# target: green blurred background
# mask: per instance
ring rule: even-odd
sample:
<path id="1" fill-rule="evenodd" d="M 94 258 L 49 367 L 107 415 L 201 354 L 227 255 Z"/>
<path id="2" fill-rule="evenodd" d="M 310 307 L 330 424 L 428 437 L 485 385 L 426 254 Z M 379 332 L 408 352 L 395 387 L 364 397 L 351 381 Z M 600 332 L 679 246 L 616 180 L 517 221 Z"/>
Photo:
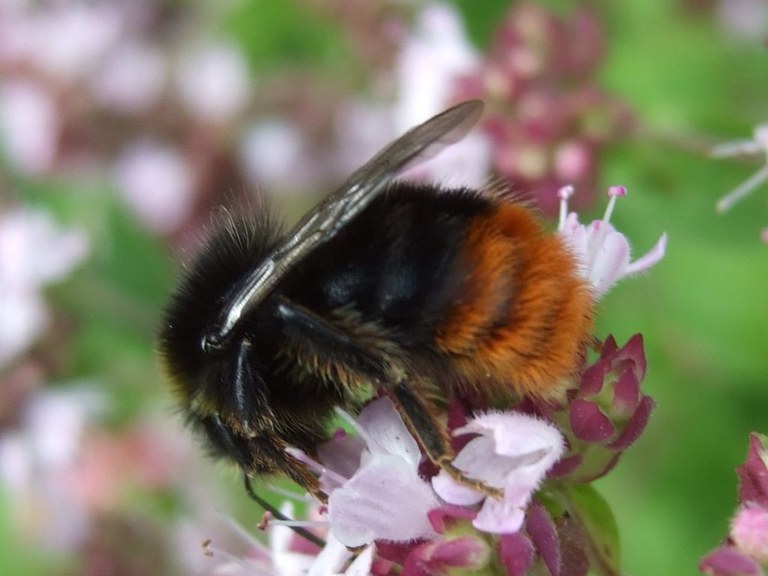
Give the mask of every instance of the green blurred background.
<path id="1" fill-rule="evenodd" d="M 619 183 L 630 189 L 612 220 L 632 241 L 638 255 L 650 247 L 664 230 L 669 236 L 667 257 L 649 273 L 619 285 L 601 302 L 598 335 L 614 334 L 620 343 L 636 332 L 644 334 L 649 367 L 645 388 L 658 405 L 645 436 L 626 453 L 616 470 L 597 483 L 614 510 L 621 531 L 623 564 L 628 575 L 696 574 L 698 560 L 723 538 L 736 503 L 736 466 L 744 460 L 749 431 L 768 432 L 768 249 L 758 234 L 768 223 L 768 183 L 724 215 L 715 214 L 716 200 L 755 172 L 764 160 L 713 160 L 705 154 L 710 144 L 751 137 L 754 126 L 768 119 L 768 23 L 755 2 L 755 19 L 762 18 L 763 32 L 755 36 L 728 33 L 718 16 L 723 2 L 700 0 L 611 0 L 583 3 L 597 11 L 605 31 L 605 58 L 599 69 L 599 85 L 632 105 L 639 127 L 633 137 L 607 147 L 599 165 L 600 188 Z M 151 409 L 167 410 L 168 398 L 153 350 L 154 328 L 174 278 L 176 256 L 167 238 L 147 231 L 99 181 L 64 177 L 27 177 L 8 167 L 2 181 L 12 201 L 47 207 L 64 223 L 86 229 L 92 238 L 92 256 L 68 280 L 48 291 L 52 305 L 74 326 L 71 339 L 47 340 L 62 359 L 51 370 L 51 381 L 95 380 L 108 393 L 114 407 L 100 425 L 115 429 L 128 426 Z M 213 12 L 194 8 L 202 17 L 198 25 L 241 46 L 254 75 L 295 68 L 343 79 L 346 90 L 365 89 L 365 61 L 339 33 L 333 17 L 316 2 L 251 0 L 227 4 Z M 0 514 L 0 574 L 77 573 L 78 561 L 65 553 L 50 552 L 21 537 L 7 514 Z M 455 1 L 476 47 L 488 47 L 497 24 L 509 10 L 509 1 Z M 168 493 L 151 497 L 129 495 L 121 506 L 134 507 L 146 515 L 172 516 L 178 504 Z M 255 521 L 260 513 L 241 499 L 238 478 L 213 466 L 202 471 L 220 479 L 242 516 Z M 277 203 L 294 217 L 309 201 L 298 196 L 280 196 Z M 577 2 L 541 2 L 566 14 Z M 173 11 L 193 10 L 182 2 L 168 3 Z M 0 490 L 0 513 L 10 498 Z M 594 217 L 602 213 L 602 200 L 590 212 Z"/>

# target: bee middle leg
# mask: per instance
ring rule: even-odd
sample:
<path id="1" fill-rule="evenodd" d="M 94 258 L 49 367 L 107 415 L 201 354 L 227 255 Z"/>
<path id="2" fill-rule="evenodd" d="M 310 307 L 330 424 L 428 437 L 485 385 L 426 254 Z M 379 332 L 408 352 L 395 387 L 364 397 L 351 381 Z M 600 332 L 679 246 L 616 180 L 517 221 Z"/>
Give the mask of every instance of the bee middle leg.
<path id="1" fill-rule="evenodd" d="M 321 316 L 285 297 L 281 297 L 277 312 L 283 320 L 294 347 L 294 353 L 306 365 L 321 367 L 334 365 L 344 367 L 338 373 L 351 374 L 350 380 L 369 380 L 387 392 L 410 431 L 421 445 L 430 460 L 461 484 L 495 498 L 501 498 L 503 494 L 501 490 L 487 485 L 478 479 L 470 478 L 453 464 L 454 454 L 444 427 L 433 414 L 434 409 L 409 386 L 402 354 L 388 332 L 372 323 L 366 323 L 352 310 L 341 310 L 330 316 Z M 298 467 L 286 472 L 303 482 Z"/>
<path id="2" fill-rule="evenodd" d="M 419 442 L 427 455 L 433 463 L 450 475 L 454 480 L 460 484 L 476 490 L 493 498 L 502 499 L 503 491 L 497 488 L 489 486 L 479 479 L 471 478 L 453 464 L 453 460 L 455 456 L 443 427 L 433 414 L 433 410 L 426 401 L 413 392 L 407 382 L 402 382 L 389 389 L 389 394 L 406 425 Z"/>

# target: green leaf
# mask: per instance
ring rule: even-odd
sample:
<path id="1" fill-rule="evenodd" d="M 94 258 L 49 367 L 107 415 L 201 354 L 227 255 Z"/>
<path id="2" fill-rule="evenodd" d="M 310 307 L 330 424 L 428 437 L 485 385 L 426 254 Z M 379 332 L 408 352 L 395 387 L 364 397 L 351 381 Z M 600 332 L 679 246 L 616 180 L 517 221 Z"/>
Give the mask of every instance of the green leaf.
<path id="1" fill-rule="evenodd" d="M 587 534 L 591 546 L 592 570 L 598 574 L 620 574 L 620 546 L 618 528 L 612 512 L 607 502 L 594 487 L 588 484 L 571 485 L 566 489 L 572 516 L 582 524 Z"/>

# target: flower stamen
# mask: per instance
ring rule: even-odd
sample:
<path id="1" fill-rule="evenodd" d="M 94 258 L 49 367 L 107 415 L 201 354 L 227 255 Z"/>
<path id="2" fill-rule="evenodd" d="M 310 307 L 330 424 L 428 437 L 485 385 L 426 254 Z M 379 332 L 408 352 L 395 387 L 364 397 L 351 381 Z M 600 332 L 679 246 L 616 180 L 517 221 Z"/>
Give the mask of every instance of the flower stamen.
<path id="1" fill-rule="evenodd" d="M 560 200 L 559 214 L 558 227 L 558 231 L 562 231 L 565 226 L 568 214 L 568 205 L 569 199 L 574 193 L 574 187 L 570 185 L 567 185 L 562 187 L 558 190 L 557 195 Z"/>

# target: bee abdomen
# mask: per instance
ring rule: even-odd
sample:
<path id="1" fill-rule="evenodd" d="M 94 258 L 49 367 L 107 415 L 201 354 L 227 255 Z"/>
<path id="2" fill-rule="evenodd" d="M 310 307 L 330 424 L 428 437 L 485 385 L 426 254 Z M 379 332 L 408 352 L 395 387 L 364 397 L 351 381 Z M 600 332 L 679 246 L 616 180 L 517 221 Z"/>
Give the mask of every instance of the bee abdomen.
<path id="1" fill-rule="evenodd" d="M 591 328 L 593 296 L 579 273 L 575 259 L 557 236 L 546 232 L 526 208 L 519 204 L 503 202 L 492 213 L 479 215 L 470 223 L 465 244 L 455 264 L 463 278 L 436 331 L 436 346 L 453 358 L 459 373 L 471 383 L 476 383 L 492 396 L 508 396 L 511 392 L 547 396 L 553 392 L 578 369 Z"/>

